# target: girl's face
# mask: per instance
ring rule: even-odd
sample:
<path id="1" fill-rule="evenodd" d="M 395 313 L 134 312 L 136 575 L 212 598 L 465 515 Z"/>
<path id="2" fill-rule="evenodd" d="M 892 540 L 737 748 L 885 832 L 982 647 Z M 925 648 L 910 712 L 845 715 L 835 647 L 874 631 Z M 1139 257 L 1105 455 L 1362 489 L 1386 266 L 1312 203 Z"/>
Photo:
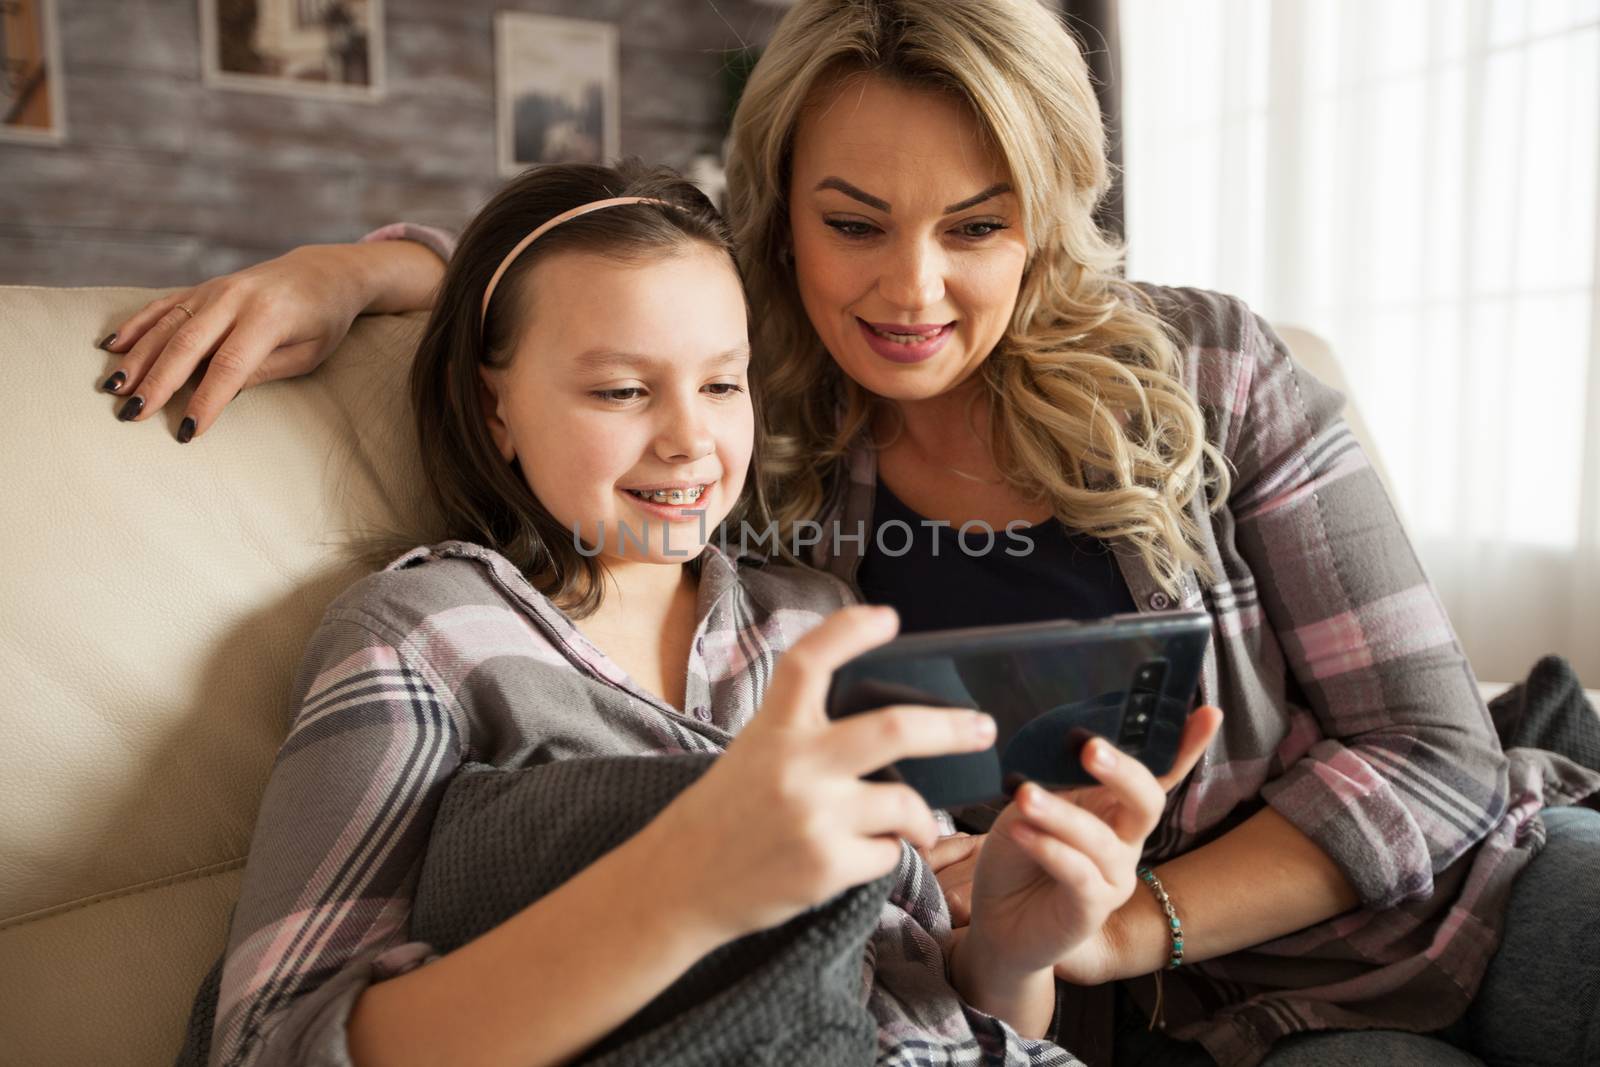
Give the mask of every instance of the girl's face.
<path id="1" fill-rule="evenodd" d="M 871 392 L 893 400 L 917 400 L 944 394 L 966 379 L 993 350 L 1010 322 L 1028 256 L 1019 203 L 1010 189 L 1008 169 L 968 107 L 953 97 L 863 74 L 845 80 L 816 94 L 796 128 L 789 205 L 794 266 L 801 300 L 825 347 L 849 377 Z"/>
<path id="2" fill-rule="evenodd" d="M 536 264 L 527 280 L 533 292 L 521 337 L 508 368 L 483 368 L 485 414 L 490 432 L 506 460 L 519 459 L 526 482 L 545 508 L 571 532 L 576 526 L 591 549 L 605 532 L 603 557 L 609 562 L 683 563 L 697 554 L 740 496 L 752 454 L 754 420 L 747 379 L 749 352 L 744 296 L 736 272 L 726 254 L 697 244 L 687 250 L 638 263 L 624 263 L 585 253 L 562 253 Z"/>

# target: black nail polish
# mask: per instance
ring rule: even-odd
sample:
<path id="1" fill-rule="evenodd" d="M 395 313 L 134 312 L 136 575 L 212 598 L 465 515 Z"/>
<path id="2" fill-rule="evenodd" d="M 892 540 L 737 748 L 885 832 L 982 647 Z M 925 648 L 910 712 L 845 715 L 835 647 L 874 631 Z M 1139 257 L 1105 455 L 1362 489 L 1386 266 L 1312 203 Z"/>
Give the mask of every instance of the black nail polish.
<path id="1" fill-rule="evenodd" d="M 144 405 L 144 398 L 136 395 L 130 398 L 122 407 L 118 414 L 119 421 L 130 421 L 136 418 L 141 412 Z"/>
<path id="2" fill-rule="evenodd" d="M 114 331 L 106 336 L 102 341 L 98 343 L 97 347 L 103 350 L 108 349 L 111 344 L 115 343 L 119 333 Z"/>
<path id="3" fill-rule="evenodd" d="M 126 382 L 126 376 L 124 372 L 119 370 L 110 376 L 102 385 L 102 390 L 107 392 L 114 393 L 118 391 Z"/>
<path id="4" fill-rule="evenodd" d="M 185 417 L 181 423 L 177 435 L 177 439 L 179 443 L 188 443 L 193 437 L 196 427 L 195 420 L 191 417 Z"/>

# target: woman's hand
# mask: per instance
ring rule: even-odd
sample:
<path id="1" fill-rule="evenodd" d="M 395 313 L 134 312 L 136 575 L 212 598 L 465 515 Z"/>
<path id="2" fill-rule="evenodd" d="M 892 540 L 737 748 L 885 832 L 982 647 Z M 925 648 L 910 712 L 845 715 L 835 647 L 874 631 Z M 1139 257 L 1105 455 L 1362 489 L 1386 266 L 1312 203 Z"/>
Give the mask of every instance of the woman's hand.
<path id="1" fill-rule="evenodd" d="M 1051 966 L 1059 977 L 1080 985 L 1098 984 L 1101 975 L 1112 973 L 1118 953 L 1118 934 L 1113 917 L 1131 896 L 1145 839 L 1155 827 L 1165 806 L 1165 794 L 1191 771 L 1220 725 L 1221 712 L 1207 706 L 1190 715 L 1173 769 L 1157 779 L 1141 764 L 1101 738 L 1084 747 L 1085 768 L 1102 784 L 1052 793 L 1032 783 L 1023 786 L 983 840 L 976 858 L 947 866 L 939 874 L 947 894 L 970 898 L 971 927 L 965 953 L 989 955 L 994 966 L 1020 973 Z M 962 885 L 963 867 L 972 869 L 970 885 Z"/>
<path id="2" fill-rule="evenodd" d="M 663 891 L 682 912 L 714 924 L 722 941 L 773 926 L 850 888 L 893 871 L 901 856 L 903 838 L 920 847 L 930 846 L 939 834 L 936 820 L 921 796 L 905 784 L 862 781 L 862 776 L 901 759 L 984 750 L 994 743 L 994 721 L 974 711 L 908 706 L 892 707 L 832 722 L 823 705 L 833 670 L 854 656 L 891 639 L 899 623 L 891 609 L 856 606 L 839 611 L 782 655 L 766 698 L 755 717 L 700 780 L 678 797 L 646 830 L 660 858 Z"/>
<path id="3" fill-rule="evenodd" d="M 359 245 L 314 245 L 297 248 L 272 260 L 157 298 L 118 326 L 102 347 L 121 356 L 102 389 L 129 399 L 119 407 L 119 418 L 134 422 L 156 413 L 208 359 L 202 378 L 188 404 L 179 440 L 203 434 L 241 389 L 269 381 L 306 374 L 318 366 L 347 334 L 354 319 L 408 271 L 414 280 L 430 269 L 435 280 L 441 267 L 432 252 L 403 240 Z"/>

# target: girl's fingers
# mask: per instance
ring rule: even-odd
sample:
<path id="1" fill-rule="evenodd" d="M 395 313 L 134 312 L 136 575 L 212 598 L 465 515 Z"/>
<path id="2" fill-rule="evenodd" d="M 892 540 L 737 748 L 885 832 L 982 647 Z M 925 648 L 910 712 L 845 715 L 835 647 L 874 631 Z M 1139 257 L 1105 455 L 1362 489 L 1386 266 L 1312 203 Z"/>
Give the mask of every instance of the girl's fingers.
<path id="1" fill-rule="evenodd" d="M 115 353 L 126 353 L 141 339 L 145 332 L 161 318 L 171 308 L 182 301 L 188 291 L 181 291 L 150 301 L 127 319 L 117 325 L 112 332 L 99 345 L 107 351 Z"/>
<path id="2" fill-rule="evenodd" d="M 277 333 L 265 324 L 261 318 L 244 320 L 230 332 L 216 349 L 187 407 L 186 416 L 194 421 L 192 426 L 186 427 L 191 436 L 202 434 L 215 422 L 221 411 L 243 388 L 252 383 L 259 368 L 276 349 Z"/>
<path id="3" fill-rule="evenodd" d="M 1166 804 L 1166 792 L 1143 764 L 1123 753 L 1103 738 L 1095 738 L 1084 746 L 1082 755 L 1084 766 L 1116 800 L 1108 820 L 1111 828 L 1122 841 L 1129 844 L 1141 844 L 1158 822 Z"/>
<path id="4" fill-rule="evenodd" d="M 979 853 L 975 850 L 971 856 L 948 866 L 937 872 L 937 878 L 944 893 L 951 916 L 953 925 L 963 925 L 970 921 L 972 886 L 975 876 Z"/>
<path id="5" fill-rule="evenodd" d="M 988 749 L 995 741 L 995 725 L 992 717 L 971 710 L 905 705 L 897 705 L 844 718 L 831 724 L 819 742 L 817 755 L 826 766 L 836 772 L 860 776 L 906 758 L 927 757 Z"/>
<path id="6" fill-rule="evenodd" d="M 1023 821 L 1037 831 L 1068 846 L 1089 858 L 1108 882 L 1114 881 L 1126 858 L 1127 844 L 1114 829 L 1098 816 L 1032 783 L 1019 788 L 1014 803 Z"/>
<path id="7" fill-rule="evenodd" d="M 804 722 L 819 726 L 826 722 L 825 701 L 833 671 L 855 656 L 891 639 L 898 628 L 898 617 L 891 609 L 854 604 L 836 611 L 787 650 L 780 659 L 757 721 L 779 719 L 780 725 Z"/>
<path id="8" fill-rule="evenodd" d="M 863 837 L 902 837 L 918 849 L 930 847 L 937 839 L 939 834 L 938 822 L 922 797 L 911 787 L 896 783 L 861 783 L 849 796 L 848 808 L 840 817 L 847 829 Z"/>
<path id="9" fill-rule="evenodd" d="M 1202 706 L 1191 713 L 1185 723 L 1178 754 L 1173 766 L 1168 772 L 1157 779 L 1164 792 L 1170 792 L 1186 777 L 1205 752 L 1220 726 L 1222 719 L 1222 710 L 1212 706 Z"/>

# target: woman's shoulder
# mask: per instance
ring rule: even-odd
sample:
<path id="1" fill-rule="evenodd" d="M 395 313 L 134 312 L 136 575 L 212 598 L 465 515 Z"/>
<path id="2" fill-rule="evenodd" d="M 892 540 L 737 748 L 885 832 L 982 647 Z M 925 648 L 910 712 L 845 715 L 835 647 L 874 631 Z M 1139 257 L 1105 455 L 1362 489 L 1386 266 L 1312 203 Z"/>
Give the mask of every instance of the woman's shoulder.
<path id="1" fill-rule="evenodd" d="M 1192 287 L 1166 286 L 1145 282 L 1121 282 L 1131 300 L 1158 315 L 1178 343 L 1191 350 L 1228 353 L 1241 357 L 1258 355 L 1262 341 L 1275 341 L 1269 326 L 1239 297 L 1213 290 Z"/>

